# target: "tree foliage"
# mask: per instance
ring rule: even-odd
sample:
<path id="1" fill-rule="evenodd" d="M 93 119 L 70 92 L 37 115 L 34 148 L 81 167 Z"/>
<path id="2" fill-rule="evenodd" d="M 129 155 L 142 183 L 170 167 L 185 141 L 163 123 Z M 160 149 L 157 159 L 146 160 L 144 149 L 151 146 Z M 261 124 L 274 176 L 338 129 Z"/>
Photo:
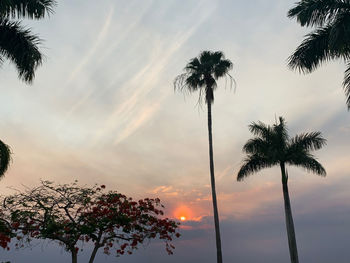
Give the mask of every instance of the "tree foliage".
<path id="1" fill-rule="evenodd" d="M 218 85 L 216 81 L 220 78 L 225 76 L 229 78 L 232 84 L 234 81 L 232 77 L 229 73 L 229 71 L 232 67 L 232 62 L 224 57 L 223 52 L 218 51 L 214 52 L 210 51 L 204 51 L 197 57 L 191 59 L 184 69 L 185 73 L 178 75 L 175 79 L 174 84 L 174 88 L 183 92 L 189 92 L 191 93 L 199 90 L 199 102 L 201 102 L 203 94 L 205 97 L 205 102 L 208 104 L 212 104 L 214 101 L 214 91 Z"/>
<path id="2" fill-rule="evenodd" d="M 279 123 L 272 126 L 259 122 L 250 124 L 248 129 L 256 136 L 248 141 L 243 147 L 243 150 L 247 155 L 238 173 L 237 180 L 240 181 L 249 175 L 259 171 L 262 169 L 271 167 L 276 165 L 285 164 L 298 166 L 322 176 L 326 175 L 325 169 L 323 167 L 314 157 L 310 152 L 311 151 L 320 149 L 326 144 L 326 140 L 322 136 L 320 132 L 305 133 L 291 137 L 289 136 L 285 121 L 281 116 L 279 119 Z"/>
<path id="3" fill-rule="evenodd" d="M 41 41 L 36 35 L 32 33 L 30 29 L 27 29 L 22 26 L 20 21 L 14 20 L 23 18 L 34 19 L 41 19 L 53 12 L 53 8 L 56 4 L 56 0 L 0 0 L 0 66 L 4 60 L 7 59 L 14 63 L 17 69 L 19 78 L 30 84 L 35 76 L 35 71 L 42 63 L 42 55 L 38 47 Z"/>
<path id="4" fill-rule="evenodd" d="M 309 73 L 313 71 L 323 63 L 335 59 L 341 59 L 347 62 L 347 68 L 345 72 L 343 84 L 346 95 L 348 109 L 350 109 L 350 66 L 349 62 L 350 54 L 350 0 L 300 0 L 293 8 L 288 11 L 288 18 L 296 18 L 297 22 L 306 27 L 314 27 L 313 31 L 305 36 L 305 38 L 289 58 L 289 64 L 290 68 L 299 70 L 305 73 Z"/>
<path id="5" fill-rule="evenodd" d="M 1 199 L 2 206 L 0 212 L 0 245 L 8 250 L 10 242 L 14 241 L 17 248 L 23 247 L 26 243 L 30 244 L 34 239 L 56 241 L 72 254 L 72 258 L 77 258 L 77 254 L 83 243 L 93 243 L 93 249 L 89 262 L 92 263 L 98 250 L 102 247 L 105 254 L 115 253 L 115 255 L 132 254 L 134 249 L 147 240 L 157 238 L 165 242 L 165 250 L 172 255 L 174 247 L 171 243 L 174 237 L 181 236 L 177 231 L 178 223 L 163 216 L 162 205 L 159 199 L 151 199 L 147 198 L 137 201 L 127 197 L 115 191 L 105 192 L 105 186 L 83 187 L 78 186 L 76 182 L 71 184 L 57 185 L 44 180 L 40 186 Z"/>

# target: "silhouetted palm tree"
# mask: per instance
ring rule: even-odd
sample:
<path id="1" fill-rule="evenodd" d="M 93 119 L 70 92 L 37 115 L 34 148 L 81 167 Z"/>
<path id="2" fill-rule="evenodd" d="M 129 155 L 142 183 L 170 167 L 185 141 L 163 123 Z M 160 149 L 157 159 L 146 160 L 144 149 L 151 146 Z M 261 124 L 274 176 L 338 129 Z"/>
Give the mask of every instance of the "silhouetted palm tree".
<path id="1" fill-rule="evenodd" d="M 309 73 L 316 69 L 321 64 L 329 60 L 338 59 L 343 59 L 347 64 L 343 84 L 347 98 L 346 102 L 349 110 L 350 108 L 350 21 L 350 1 L 346 0 L 302 0 L 297 3 L 295 7 L 289 10 L 288 17 L 292 18 L 296 17 L 297 21 L 302 26 L 315 27 L 314 31 L 307 35 L 301 44 L 297 48 L 295 52 L 289 57 L 289 66 L 293 69 L 297 69 L 304 73 Z"/>
<path id="2" fill-rule="evenodd" d="M 34 78 L 36 69 L 42 62 L 42 55 L 37 47 L 40 42 L 40 39 L 29 30 L 22 27 L 19 21 L 12 21 L 12 19 L 24 18 L 35 19 L 40 19 L 52 12 L 52 9 L 55 4 L 55 0 L 0 0 L 0 66 L 4 59 L 8 59 L 14 63 L 18 71 L 19 78 L 30 84 Z"/>
<path id="3" fill-rule="evenodd" d="M 19 21 L 13 21 L 12 19 L 26 18 L 31 19 L 39 19 L 43 18 L 50 13 L 52 13 L 52 9 L 56 2 L 55 0 L 0 0 L 0 67 L 4 60 L 4 59 L 8 59 L 15 64 L 18 71 L 19 79 L 23 80 L 28 83 L 32 82 L 34 78 L 36 69 L 42 62 L 42 55 L 37 47 L 40 42 L 40 39 L 29 30 L 22 27 Z M 2 177 L 8 168 L 10 161 L 10 156 L 11 152 L 9 146 L 4 143 L 0 139 L 0 178 Z"/>
<path id="4" fill-rule="evenodd" d="M 199 101 L 201 101 L 203 95 L 205 95 L 205 103 L 207 104 L 208 120 L 209 149 L 210 165 L 210 172 L 212 196 L 216 237 L 217 255 L 217 262 L 222 263 L 222 254 L 219 221 L 215 185 L 214 168 L 212 138 L 212 127 L 211 106 L 214 101 L 214 91 L 217 86 L 217 81 L 220 77 L 227 76 L 232 80 L 232 78 L 228 72 L 232 67 L 232 62 L 224 57 L 224 53 L 220 52 L 203 51 L 198 57 L 192 59 L 184 68 L 185 72 L 177 77 L 174 82 L 174 88 L 183 91 L 194 92 L 198 90 L 199 92 Z"/>
<path id="5" fill-rule="evenodd" d="M 272 126 L 266 126 L 263 122 L 253 123 L 249 126 L 250 131 L 256 136 L 244 145 L 243 150 L 248 155 L 238 173 L 237 180 L 242 181 L 245 177 L 258 171 L 264 168 L 268 168 L 279 164 L 281 170 L 285 212 L 286 225 L 288 237 L 290 256 L 292 263 L 298 263 L 298 256 L 294 226 L 288 190 L 288 174 L 286 169 L 286 165 L 295 165 L 322 176 L 326 176 L 326 172 L 322 165 L 314 158 L 310 151 L 319 149 L 325 145 L 326 141 L 319 132 L 306 133 L 290 138 L 286 127 L 284 119 L 280 116 L 279 123 Z"/>

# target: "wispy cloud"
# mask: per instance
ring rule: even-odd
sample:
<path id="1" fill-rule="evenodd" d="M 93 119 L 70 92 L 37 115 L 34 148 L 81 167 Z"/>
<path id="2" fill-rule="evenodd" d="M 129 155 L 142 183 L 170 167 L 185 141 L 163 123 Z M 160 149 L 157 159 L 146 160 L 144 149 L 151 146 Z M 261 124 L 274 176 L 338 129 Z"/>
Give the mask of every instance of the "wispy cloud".
<path id="1" fill-rule="evenodd" d="M 156 89 L 160 83 L 160 77 L 171 60 L 176 53 L 194 33 L 210 14 L 208 14 L 200 19 L 186 31 L 177 34 L 169 41 L 160 41 L 156 44 L 154 53 L 148 64 L 138 71 L 135 76 L 122 86 L 118 88 L 118 94 L 122 94 L 126 90 L 127 95 L 121 104 L 117 105 L 97 133 L 93 141 L 96 143 L 100 138 L 109 133 L 115 133 L 114 143 L 117 144 L 124 140 L 139 128 L 155 114 L 168 94 L 170 93 L 171 89 L 167 92 L 162 92 L 157 96 L 151 98 L 151 103 L 148 102 L 150 98 L 148 96 L 152 90 Z"/>
<path id="2" fill-rule="evenodd" d="M 107 64 L 109 64 L 108 61 L 120 44 L 124 42 L 130 33 L 135 30 L 146 13 L 150 11 L 153 1 L 151 1 L 146 4 L 141 6 L 136 2 L 130 3 L 124 11 L 119 14 L 118 18 L 114 21 L 113 17 L 115 6 L 111 7 L 105 21 L 95 42 L 92 46 L 89 51 L 75 68 L 67 81 L 66 86 L 68 86 L 80 73 L 84 66 L 88 65 L 92 59 L 95 67 L 103 67 Z M 96 87 L 92 86 L 93 87 L 84 92 L 82 97 L 73 105 L 66 114 L 65 119 L 66 119 L 80 107 L 87 103 L 89 99 L 96 91 Z M 108 86 L 102 89 L 105 91 L 114 86 L 116 77 L 112 77 L 112 80 Z M 113 28 L 110 27 L 113 22 Z"/>
<path id="3" fill-rule="evenodd" d="M 67 81 L 65 85 L 67 86 L 71 83 L 73 79 L 75 79 L 83 68 L 85 66 L 89 63 L 91 62 L 91 60 L 95 54 L 100 48 L 101 50 L 101 44 L 103 44 L 106 37 L 108 33 L 112 20 L 114 11 L 114 7 L 111 7 L 109 12 L 94 43 L 88 52 L 79 63 L 72 71 L 72 72 Z"/>

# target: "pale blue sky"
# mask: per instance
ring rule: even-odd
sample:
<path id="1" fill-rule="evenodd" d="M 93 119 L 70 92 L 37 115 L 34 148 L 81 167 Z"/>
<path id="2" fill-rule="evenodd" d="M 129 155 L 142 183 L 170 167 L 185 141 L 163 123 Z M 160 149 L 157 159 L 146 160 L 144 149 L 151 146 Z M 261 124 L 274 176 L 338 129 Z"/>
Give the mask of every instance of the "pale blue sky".
<path id="1" fill-rule="evenodd" d="M 14 153 L 12 166 L 0 185 L 1 193 L 10 193 L 8 186 L 37 185 L 40 178 L 62 182 L 78 179 L 82 184 L 102 183 L 136 198 L 156 195 L 162 198 L 171 217 L 177 206 L 186 205 L 193 209 L 193 218 L 203 218 L 198 222 L 191 222 L 193 229 L 185 232 L 173 256 L 168 258 L 154 243 L 134 256 L 118 258 L 117 262 L 151 262 L 212 262 L 215 254 L 213 229 L 202 229 L 200 225 L 211 224 L 211 208 L 209 187 L 206 110 L 196 107 L 198 93 L 187 96 L 174 92 L 172 82 L 189 60 L 204 50 L 221 50 L 234 64 L 233 75 L 237 83 L 236 92 L 224 87 L 226 82 L 220 81 L 213 108 L 214 149 L 219 203 L 223 228 L 224 262 L 250 263 L 255 262 L 288 262 L 287 238 L 284 227 L 282 195 L 279 169 L 270 169 L 253 176 L 242 183 L 236 182 L 235 176 L 243 157 L 240 149 L 250 136 L 247 125 L 258 120 L 271 124 L 281 115 L 287 119 L 291 134 L 310 131 L 321 131 L 328 140 L 328 145 L 316 154 L 328 173 L 325 179 L 291 167 L 290 192 L 301 261 L 328 263 L 337 254 L 337 263 L 347 263 L 349 256 L 344 244 L 349 242 L 349 220 L 350 121 L 341 84 L 345 67 L 341 61 L 326 64 L 312 74 L 304 76 L 288 70 L 286 60 L 307 31 L 285 16 L 294 1 L 287 0 L 233 1 L 185 0 L 132 1 L 102 0 L 98 1 L 82 0 L 73 1 L 61 0 L 51 18 L 40 21 L 24 21 L 43 39 L 42 50 L 47 58 L 38 71 L 33 86 L 27 86 L 18 80 L 13 65 L 4 63 L 0 71 L 1 139 L 10 145 Z M 40 256 L 43 261 L 62 262 L 62 258 L 70 258 L 64 252 L 60 253 L 48 248 L 5 253 L 4 257 L 18 263 L 27 263 L 26 258 Z M 114 258 L 101 256 L 98 262 L 115 262 Z"/>

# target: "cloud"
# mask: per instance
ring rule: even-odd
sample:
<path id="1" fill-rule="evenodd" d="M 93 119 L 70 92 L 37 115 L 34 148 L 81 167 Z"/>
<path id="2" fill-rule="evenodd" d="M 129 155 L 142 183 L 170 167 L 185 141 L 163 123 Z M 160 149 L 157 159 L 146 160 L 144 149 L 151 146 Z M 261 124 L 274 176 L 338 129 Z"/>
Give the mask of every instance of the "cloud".
<path id="1" fill-rule="evenodd" d="M 95 41 L 92 46 L 88 52 L 79 63 L 72 71 L 70 76 L 69 76 L 67 81 L 65 85 L 69 86 L 72 81 L 76 78 L 84 66 L 85 66 L 89 63 L 91 63 L 91 60 L 98 50 L 101 49 L 101 44 L 103 44 L 106 37 L 109 31 L 110 26 L 112 21 L 114 11 L 114 7 L 111 7 L 106 18 L 102 27 Z"/>
<path id="2" fill-rule="evenodd" d="M 288 262 L 288 248 L 285 231 L 282 193 L 279 168 L 266 170 L 239 183 L 235 181 L 234 175 L 244 157 L 241 151 L 243 144 L 252 136 L 246 126 L 252 121 L 274 122 L 274 114 L 285 116 L 292 134 L 320 130 L 328 140 L 328 146 L 315 153 L 328 172 L 327 177 L 322 178 L 291 168 L 289 186 L 301 261 L 324 263 L 332 262 L 347 263 L 347 247 L 349 232 L 349 154 L 348 145 L 350 116 L 346 111 L 341 83 L 344 69 L 342 64 L 329 64 L 308 75 L 300 75 L 288 70 L 285 60 L 300 41 L 304 32 L 296 23 L 288 20 L 284 14 L 294 1 L 281 1 L 272 8 L 269 1 L 206 1 L 189 0 L 179 4 L 179 0 L 114 1 L 116 0 L 75 2 L 62 0 L 53 18 L 39 24 L 47 31 L 38 30 L 50 48 L 46 50 L 48 61 L 40 68 L 33 86 L 24 88 L 18 80 L 16 71 L 6 65 L 1 69 L 2 91 L 1 139 L 11 145 L 14 153 L 12 166 L 0 185 L 1 193 L 8 193 L 7 185 L 36 184 L 40 178 L 63 182 L 75 179 L 84 184 L 102 183 L 135 198 L 159 196 L 165 206 L 167 216 L 174 217 L 177 210 L 187 207 L 190 220 L 183 223 L 183 238 L 178 241 L 174 257 L 167 257 L 162 243 L 155 242 L 130 257 L 117 258 L 121 263 L 196 262 L 215 262 L 215 238 L 213 229 L 211 196 L 209 178 L 206 112 L 195 108 L 197 96 L 188 97 L 185 104 L 181 95 L 172 95 L 172 81 L 181 71 L 189 59 L 203 50 L 222 50 L 235 64 L 233 74 L 238 84 L 236 93 L 225 91 L 220 83 L 213 110 L 214 146 L 217 187 L 225 260 L 243 263 L 259 262 L 263 259 L 269 262 Z M 69 261 L 69 256 L 63 251 L 38 247 L 31 251 L 11 251 L 3 257 L 17 263 L 25 262 L 29 258 L 38 261 L 49 258 L 52 263 Z M 97 262 L 112 262 L 116 259 L 99 254 Z"/>
<path id="3" fill-rule="evenodd" d="M 116 133 L 114 143 L 117 144 L 124 140 L 139 128 L 155 114 L 170 91 L 166 92 L 162 92 L 158 95 L 154 96 L 150 95 L 152 91 L 160 85 L 160 77 L 168 64 L 176 53 L 194 33 L 199 26 L 205 21 L 207 17 L 201 17 L 190 27 L 185 31 L 179 33 L 166 41 L 160 41 L 155 45 L 155 49 L 152 56 L 146 65 L 142 68 L 129 80 L 118 89 L 118 94 L 127 94 L 121 104 L 116 103 L 116 107 L 112 111 L 101 126 L 94 139 L 95 144 L 102 137 L 110 133 Z M 151 100 L 150 106 L 146 101 Z M 113 83 L 109 85 L 114 86 Z"/>

